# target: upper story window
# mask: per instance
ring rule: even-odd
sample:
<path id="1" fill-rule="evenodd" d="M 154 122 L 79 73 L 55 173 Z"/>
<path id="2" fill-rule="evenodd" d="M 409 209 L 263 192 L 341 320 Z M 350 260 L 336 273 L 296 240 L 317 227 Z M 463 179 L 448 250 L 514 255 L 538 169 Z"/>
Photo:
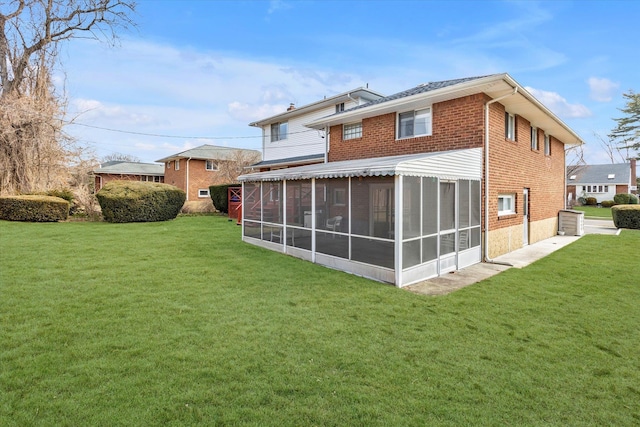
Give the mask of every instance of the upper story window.
<path id="1" fill-rule="evenodd" d="M 175 170 L 179 170 L 180 168 L 180 161 L 179 159 L 174 161 L 175 166 Z"/>
<path id="2" fill-rule="evenodd" d="M 336 113 L 343 112 L 345 109 L 345 105 L 344 103 L 340 103 L 335 105 L 335 111 Z"/>
<path id="3" fill-rule="evenodd" d="M 351 124 L 347 124 L 343 125 L 343 140 L 347 140 L 357 138 L 362 138 L 362 123 L 353 123 Z"/>
<path id="4" fill-rule="evenodd" d="M 509 140 L 514 141 L 516 140 L 515 125 L 515 116 L 512 114 L 506 112 L 505 115 L 505 138 Z"/>
<path id="5" fill-rule="evenodd" d="M 398 138 L 405 138 L 428 135 L 431 135 L 432 129 L 432 121 L 431 108 L 426 108 L 426 109 L 411 111 L 398 114 Z"/>
<path id="6" fill-rule="evenodd" d="M 271 125 L 271 142 L 273 142 L 287 139 L 288 127 L 288 122 L 283 122 L 279 123 L 275 123 Z"/>
<path id="7" fill-rule="evenodd" d="M 216 162 L 212 160 L 206 160 L 205 167 L 206 170 L 210 171 L 214 171 L 218 170 L 218 166 Z"/>
<path id="8" fill-rule="evenodd" d="M 538 129 L 535 127 L 531 127 L 531 149 L 534 150 L 539 150 L 538 139 Z"/>
<path id="9" fill-rule="evenodd" d="M 545 134 L 544 137 L 544 154 L 547 155 L 551 155 L 551 151 L 550 136 L 547 134 Z"/>
<path id="10" fill-rule="evenodd" d="M 170 162 L 166 162 L 166 169 L 169 169 L 170 167 Z"/>

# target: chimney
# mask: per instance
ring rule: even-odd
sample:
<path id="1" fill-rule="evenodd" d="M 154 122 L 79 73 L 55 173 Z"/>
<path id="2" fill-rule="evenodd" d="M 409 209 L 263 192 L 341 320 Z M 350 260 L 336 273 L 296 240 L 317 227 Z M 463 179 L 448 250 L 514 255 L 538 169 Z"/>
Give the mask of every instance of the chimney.
<path id="1" fill-rule="evenodd" d="M 295 109 L 296 108 L 294 103 L 290 103 L 290 105 L 287 109 L 287 111 L 291 111 Z"/>
<path id="2" fill-rule="evenodd" d="M 637 161 L 634 157 L 628 160 L 630 160 L 631 176 L 631 181 L 630 185 L 633 186 L 637 186 L 637 168 L 636 170 L 637 165 Z M 636 188 L 636 194 L 638 194 L 640 189 Z"/>

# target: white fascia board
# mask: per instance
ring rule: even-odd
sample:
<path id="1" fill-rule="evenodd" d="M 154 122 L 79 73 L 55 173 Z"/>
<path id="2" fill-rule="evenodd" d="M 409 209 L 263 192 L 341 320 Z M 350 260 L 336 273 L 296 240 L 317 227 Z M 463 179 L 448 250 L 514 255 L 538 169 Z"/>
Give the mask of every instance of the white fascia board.
<path id="1" fill-rule="evenodd" d="M 360 96 L 357 94 L 364 93 L 371 94 L 378 97 L 383 97 L 385 96 L 367 88 L 360 87 L 355 89 L 309 104 L 299 107 L 293 109 L 255 122 L 250 123 L 249 126 L 256 127 L 260 127 L 302 115 L 333 105 L 341 101 L 345 101 L 350 99 L 349 96 Z"/>

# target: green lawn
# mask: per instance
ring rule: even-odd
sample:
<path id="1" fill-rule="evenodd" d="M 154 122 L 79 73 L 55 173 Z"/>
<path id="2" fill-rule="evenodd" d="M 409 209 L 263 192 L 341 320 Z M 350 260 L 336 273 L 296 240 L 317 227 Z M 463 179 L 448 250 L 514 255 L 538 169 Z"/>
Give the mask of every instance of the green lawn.
<path id="1" fill-rule="evenodd" d="M 602 207 L 590 206 L 577 206 L 571 209 L 580 211 L 585 212 L 585 217 L 597 218 L 601 218 L 612 219 L 611 209 Z"/>
<path id="2" fill-rule="evenodd" d="M 623 231 L 620 236 L 589 235 L 522 270 L 514 269 L 444 297 L 421 296 L 242 243 L 238 226 L 217 216 L 182 217 L 170 222 L 138 224 L 79 223 L 36 224 L 0 222 L 0 426 L 105 426 L 196 425 L 335 426 L 594 425 L 631 426 L 640 424 L 640 289 L 637 272 L 640 231 Z"/>

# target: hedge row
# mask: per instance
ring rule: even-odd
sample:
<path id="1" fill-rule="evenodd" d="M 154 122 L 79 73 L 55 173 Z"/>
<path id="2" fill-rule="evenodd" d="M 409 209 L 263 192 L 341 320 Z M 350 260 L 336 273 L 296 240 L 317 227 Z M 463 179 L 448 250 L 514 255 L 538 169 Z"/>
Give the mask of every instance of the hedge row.
<path id="1" fill-rule="evenodd" d="M 105 221 L 117 223 L 134 222 L 146 222 L 163 221 L 176 218 L 185 201 L 187 195 L 183 190 L 168 184 L 131 181 L 113 181 L 106 184 L 96 195 L 102 210 L 102 214 Z"/>
<path id="2" fill-rule="evenodd" d="M 614 197 L 614 201 L 616 205 L 628 205 L 626 204 L 633 205 L 638 204 L 638 198 L 635 194 L 631 194 L 619 193 L 621 194 L 616 194 Z"/>
<path id="3" fill-rule="evenodd" d="M 12 221 L 43 222 L 50 222 L 63 221 L 67 219 L 69 214 L 70 203 L 66 200 L 59 197 L 40 195 L 21 195 L 17 196 L 10 196 L 0 197 L 0 219 Z"/>
<path id="4" fill-rule="evenodd" d="M 611 209 L 614 225 L 618 228 L 636 229 L 640 229 L 640 205 L 621 205 L 613 206 Z"/>

